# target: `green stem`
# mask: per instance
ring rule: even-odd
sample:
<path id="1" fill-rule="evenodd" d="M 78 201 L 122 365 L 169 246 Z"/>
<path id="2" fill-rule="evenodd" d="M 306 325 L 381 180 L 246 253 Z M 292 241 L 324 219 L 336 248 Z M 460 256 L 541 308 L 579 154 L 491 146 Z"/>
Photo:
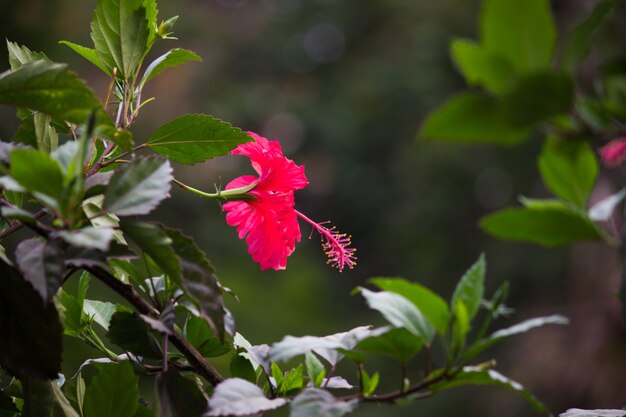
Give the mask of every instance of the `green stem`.
<path id="1" fill-rule="evenodd" d="M 218 190 L 214 193 L 207 193 L 183 183 L 176 179 L 171 180 L 177 185 L 183 189 L 206 198 L 215 199 L 223 201 L 252 200 L 257 199 L 252 195 L 246 193 L 251 190 L 257 185 L 257 181 L 245 187 L 236 188 L 228 190 Z"/>

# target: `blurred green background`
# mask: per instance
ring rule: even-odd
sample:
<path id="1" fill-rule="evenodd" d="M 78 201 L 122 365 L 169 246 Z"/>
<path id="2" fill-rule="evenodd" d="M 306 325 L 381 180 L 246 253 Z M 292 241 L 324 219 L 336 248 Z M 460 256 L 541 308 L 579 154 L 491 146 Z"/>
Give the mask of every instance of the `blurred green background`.
<path id="1" fill-rule="evenodd" d="M 414 137 L 425 114 L 465 86 L 452 66 L 447 49 L 451 37 L 475 37 L 480 4 L 477 0 L 193 0 L 159 2 L 160 19 L 180 15 L 174 34 L 181 40 L 157 43 L 152 59 L 172 47 L 190 48 L 205 60 L 164 73 L 143 91 L 158 100 L 146 106 L 133 132 L 138 143 L 164 122 L 185 113 L 208 113 L 280 142 L 288 156 L 305 166 L 310 185 L 296 195 L 298 209 L 317 221 L 329 220 L 342 231 L 351 234 L 360 259 L 356 269 L 340 273 L 327 266 L 317 237 L 303 224 L 303 240 L 283 272 L 262 272 L 246 253 L 247 247 L 225 223 L 219 204 L 174 189 L 172 199 L 151 216 L 194 236 L 216 265 L 223 284 L 238 293 L 241 303 L 229 302 L 240 332 L 254 344 L 278 342 L 284 335 L 331 334 L 365 324 L 383 325 L 382 318 L 367 309 L 363 300 L 349 292 L 373 276 L 400 276 L 421 282 L 448 299 L 460 275 L 484 250 L 488 263 L 488 295 L 504 280 L 511 281 L 510 305 L 517 310 L 513 322 L 537 315 L 566 314 L 573 322 L 567 327 L 550 327 L 504 342 L 494 353 L 500 371 L 524 384 L 557 413 L 569 408 L 621 408 L 626 402 L 626 339 L 616 294 L 621 260 L 616 250 L 590 243 L 554 250 L 497 241 L 483 234 L 476 225 L 479 217 L 515 202 L 518 195 L 540 196 L 545 194 L 534 163 L 542 142 L 540 137 L 514 148 L 418 142 Z M 67 62 L 104 98 L 108 80 L 90 64 L 56 41 L 63 39 L 90 46 L 89 25 L 95 0 L 1 0 L 0 31 L 2 37 L 44 52 L 54 61 Z M 493 387 L 461 389 L 401 408 L 362 406 L 354 416 L 502 416 L 530 416 L 533 410 L 514 394 Z M 246 158 L 220 158 L 191 167 L 176 166 L 176 176 L 189 184 L 209 191 L 250 170 Z M 589 61 L 624 53 L 624 7 L 620 8 L 602 35 L 600 46 Z M 593 5 L 593 1 L 563 0 L 552 3 L 561 33 Z M 0 136 L 9 139 L 18 123 L 11 108 L 0 108 Z M 397 375 L 389 362 L 371 363 L 382 371 L 384 386 L 395 388 Z M 68 355 L 64 370 L 71 376 L 82 356 Z M 597 195 L 616 187 L 604 172 Z M 68 351 L 75 351 L 78 342 L 68 340 Z M 512 322 L 498 321 L 500 327 Z"/>

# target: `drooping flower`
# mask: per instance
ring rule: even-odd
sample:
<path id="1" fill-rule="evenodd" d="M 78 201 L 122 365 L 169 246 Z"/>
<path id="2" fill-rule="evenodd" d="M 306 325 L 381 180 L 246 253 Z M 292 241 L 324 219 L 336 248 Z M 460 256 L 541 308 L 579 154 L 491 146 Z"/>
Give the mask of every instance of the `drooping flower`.
<path id="1" fill-rule="evenodd" d="M 295 244 L 301 240 L 301 233 L 297 218 L 300 217 L 311 224 L 322 236 L 324 249 L 329 257 L 329 262 L 341 270 L 345 267 L 351 268 L 355 265 L 354 249 L 346 247 L 350 242 L 349 237 L 339 233 L 335 230 L 314 222 L 294 209 L 294 192 L 305 187 L 308 183 L 303 166 L 299 166 L 284 156 L 280 144 L 276 141 L 270 141 L 252 132 L 247 132 L 255 141 L 239 145 L 231 154 L 249 156 L 253 168 L 259 176 L 246 175 L 236 178 L 226 186 L 226 190 L 251 188 L 245 192 L 254 198 L 227 202 L 222 208 L 227 212 L 226 217 L 227 224 L 236 228 L 240 239 L 245 239 L 254 261 L 258 262 L 263 270 L 272 268 L 276 270 L 285 269 L 288 256 L 295 250 Z"/>
<path id="2" fill-rule="evenodd" d="M 616 167 L 626 160 L 626 137 L 622 137 L 613 140 L 607 144 L 600 148 L 599 153 L 601 158 L 604 165 L 611 168 Z"/>

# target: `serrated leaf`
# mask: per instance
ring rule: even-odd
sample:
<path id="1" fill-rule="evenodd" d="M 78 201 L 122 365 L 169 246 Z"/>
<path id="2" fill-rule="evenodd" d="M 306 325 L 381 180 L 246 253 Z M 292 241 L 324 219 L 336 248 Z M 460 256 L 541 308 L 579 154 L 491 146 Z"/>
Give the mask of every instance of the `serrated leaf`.
<path id="1" fill-rule="evenodd" d="M 32 238 L 21 242 L 16 249 L 16 261 L 18 266 L 24 277 L 40 295 L 42 300 L 47 303 L 55 295 L 61 284 L 64 276 L 65 267 L 63 253 L 60 247 L 52 240 L 47 241 L 36 238 Z"/>
<path id="2" fill-rule="evenodd" d="M 159 344 L 152 335 L 148 326 L 144 320 L 135 313 L 118 311 L 112 317 L 109 323 L 109 329 L 107 333 L 108 339 L 113 343 L 128 351 L 137 355 L 153 359 L 162 359 L 162 353 Z"/>
<path id="3" fill-rule="evenodd" d="M 240 144 L 251 141 L 251 136 L 227 123 L 208 115 L 198 114 L 182 116 L 169 122 L 157 129 L 146 143 L 153 151 L 180 163 L 187 164 L 192 164 L 226 154 Z"/>
<path id="4" fill-rule="evenodd" d="M 14 269 L 0 259 L 0 318 L 0 332 L 3 336 L 3 343 L 0 343 L 0 366 L 13 375 L 20 376 L 30 376 L 55 380 L 60 372 L 63 330 L 54 303 L 44 303 L 41 297 L 25 279 Z"/>
<path id="5" fill-rule="evenodd" d="M 156 380 L 157 402 L 156 415 L 160 417 L 199 417 L 206 410 L 208 403 L 202 392 L 194 381 L 184 377 L 174 369 L 171 366 L 168 370 L 159 374 Z"/>
<path id="6" fill-rule="evenodd" d="M 548 139 L 538 160 L 539 169 L 545 184 L 552 192 L 562 199 L 570 202 L 581 208 L 585 208 L 599 171 L 599 166 L 595 155 L 587 142 L 583 141 Z"/>
<path id="7" fill-rule="evenodd" d="M 21 46 L 16 43 L 7 40 L 7 47 L 9 58 L 9 62 L 11 70 L 15 70 L 26 64 L 36 61 L 40 60 L 49 61 L 48 57 L 44 53 L 40 52 L 35 52 L 31 50 L 25 46 Z"/>
<path id="8" fill-rule="evenodd" d="M 516 144 L 528 138 L 532 130 L 531 126 L 520 126 L 512 125 L 498 100 L 487 95 L 476 93 L 464 93 L 454 97 L 429 114 L 423 123 L 418 136 L 423 139 L 427 139 L 470 143 L 475 142 L 494 143 L 506 145 Z"/>
<path id="9" fill-rule="evenodd" d="M 435 329 L 418 307 L 401 295 L 387 291 L 373 292 L 364 288 L 360 288 L 361 293 L 368 303 L 369 307 L 380 312 L 391 325 L 398 328 L 404 328 L 414 335 L 419 337 L 426 345 L 430 345 L 435 335 Z"/>
<path id="10" fill-rule="evenodd" d="M 91 249 L 97 249 L 103 251 L 108 251 L 112 240 L 116 232 L 116 229 L 105 227 L 94 227 L 88 226 L 81 229 L 70 231 L 59 231 L 56 235 L 68 243 L 74 246 Z"/>
<path id="11" fill-rule="evenodd" d="M 50 197 L 57 202 L 61 200 L 64 187 L 64 175 L 58 162 L 49 155 L 45 153 L 31 149 L 15 149 L 11 152 L 10 159 L 10 169 L 11 175 L 18 183 L 31 192 L 36 193 L 40 193 Z"/>
<path id="12" fill-rule="evenodd" d="M 140 0 L 99 0 L 94 15 L 91 25 L 91 35 L 97 55 L 100 61 L 107 70 L 107 73 L 112 74 L 113 68 L 117 68 L 120 78 L 129 79 L 134 73 L 146 52 L 150 31 L 147 20 L 146 9 Z"/>
<path id="13" fill-rule="evenodd" d="M 484 292 L 484 283 L 486 271 L 486 263 L 484 254 L 481 254 L 479 258 L 467 271 L 460 279 L 456 287 L 451 300 L 451 305 L 454 309 L 458 300 L 462 301 L 466 309 L 470 321 L 476 314 L 480 307 Z"/>
<path id="14" fill-rule="evenodd" d="M 208 411 L 205 415 L 209 417 L 244 416 L 275 409 L 281 407 L 287 403 L 286 399 L 282 398 L 268 399 L 260 388 L 253 384 L 245 380 L 238 378 L 232 378 L 224 381 L 217 385 L 210 399 Z"/>
<path id="15" fill-rule="evenodd" d="M 156 59 L 146 68 L 139 89 L 141 90 L 146 83 L 158 75 L 166 69 L 179 66 L 191 61 L 202 62 L 202 59 L 192 51 L 179 48 L 174 48 Z"/>
<path id="16" fill-rule="evenodd" d="M 498 54 L 487 51 L 479 45 L 472 41 L 464 39 L 454 39 L 450 46 L 451 55 L 457 67 L 464 77 L 468 85 L 472 86 L 477 85 L 483 86 L 487 90 L 495 94 L 501 94 L 509 90 L 515 78 L 515 72 L 511 64 L 503 57 Z"/>
<path id="17" fill-rule="evenodd" d="M 614 8 L 615 4 L 615 0 L 605 0 L 596 4 L 592 12 L 584 19 L 577 24 L 569 34 L 562 52 L 560 64 L 562 68 L 572 71 L 576 66 L 580 62 L 586 57 L 597 32 L 610 15 Z"/>
<path id="18" fill-rule="evenodd" d="M 566 317 L 558 315 L 553 315 L 551 316 L 529 319 L 508 328 L 502 329 L 495 332 L 489 336 L 478 341 L 468 348 L 464 355 L 467 361 L 471 360 L 476 355 L 492 346 L 504 338 L 523 333 L 536 328 L 549 324 L 567 325 L 569 321 Z"/>
<path id="19" fill-rule="evenodd" d="M 556 39 L 556 29 L 548 0 L 525 0 L 521 2 L 517 0 L 486 0 L 483 5 L 480 27 L 482 46 L 488 51 L 499 54 L 507 59 L 517 71 L 521 73 L 548 67 L 551 61 Z M 533 22 L 531 26 L 526 23 Z"/>
<path id="20" fill-rule="evenodd" d="M 116 305 L 112 303 L 108 302 L 104 302 L 97 300 L 93 300 L 85 299 L 83 303 L 83 311 L 86 316 L 91 318 L 95 322 L 102 326 L 105 330 L 109 330 L 109 324 L 113 315 L 116 311 Z"/>
<path id="21" fill-rule="evenodd" d="M 500 239 L 531 242 L 548 247 L 552 247 L 585 240 L 602 240 L 606 238 L 601 231 L 585 214 L 559 203 L 546 206 L 536 206 L 521 208 L 509 208 L 498 211 L 481 219 L 480 226 L 486 232 Z"/>
<path id="22" fill-rule="evenodd" d="M 160 202 L 169 196 L 172 178 L 172 169 L 169 161 L 160 158 L 150 157 L 136 160 L 119 168 L 112 177 L 106 190 L 103 207 L 105 211 L 119 216 L 140 215 L 147 214 L 157 207 Z"/>
<path id="23" fill-rule="evenodd" d="M 79 45 L 68 41 L 63 40 L 58 43 L 65 45 L 100 69 L 108 75 L 111 76 L 111 72 L 104 66 L 98 57 L 95 49 L 90 48 Z"/>
<path id="24" fill-rule="evenodd" d="M 99 372 L 92 379 L 86 388 L 84 403 L 84 415 L 91 417 L 133 417 L 139 403 L 138 380 L 129 361 L 120 361 L 122 362 L 110 364 L 100 364 L 96 365 Z"/>
<path id="25" fill-rule="evenodd" d="M 443 335 L 446 331 L 449 313 L 446 302 L 439 296 L 427 288 L 417 283 L 408 281 L 402 278 L 397 278 L 377 277 L 369 280 L 372 284 L 376 285 L 379 289 L 396 293 L 401 295 L 413 303 L 435 327 L 439 333 Z"/>
<path id="26" fill-rule="evenodd" d="M 323 390 L 315 388 L 308 388 L 300 394 L 296 396 L 290 405 L 290 412 L 289 417 L 340 417 L 355 410 L 358 405 L 358 400 L 342 401 L 337 401 L 333 395 Z"/>

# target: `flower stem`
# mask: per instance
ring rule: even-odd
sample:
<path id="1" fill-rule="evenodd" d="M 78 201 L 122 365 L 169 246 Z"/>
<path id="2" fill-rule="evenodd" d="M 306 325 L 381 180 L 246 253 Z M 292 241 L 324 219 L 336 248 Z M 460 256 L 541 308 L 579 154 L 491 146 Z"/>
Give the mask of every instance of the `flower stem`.
<path id="1" fill-rule="evenodd" d="M 256 186 L 257 182 L 254 182 L 248 186 L 226 190 L 218 190 L 214 193 L 207 193 L 183 183 L 176 179 L 171 180 L 177 185 L 183 189 L 206 198 L 215 199 L 223 201 L 249 200 L 253 200 L 257 199 L 252 194 L 246 194 Z"/>

